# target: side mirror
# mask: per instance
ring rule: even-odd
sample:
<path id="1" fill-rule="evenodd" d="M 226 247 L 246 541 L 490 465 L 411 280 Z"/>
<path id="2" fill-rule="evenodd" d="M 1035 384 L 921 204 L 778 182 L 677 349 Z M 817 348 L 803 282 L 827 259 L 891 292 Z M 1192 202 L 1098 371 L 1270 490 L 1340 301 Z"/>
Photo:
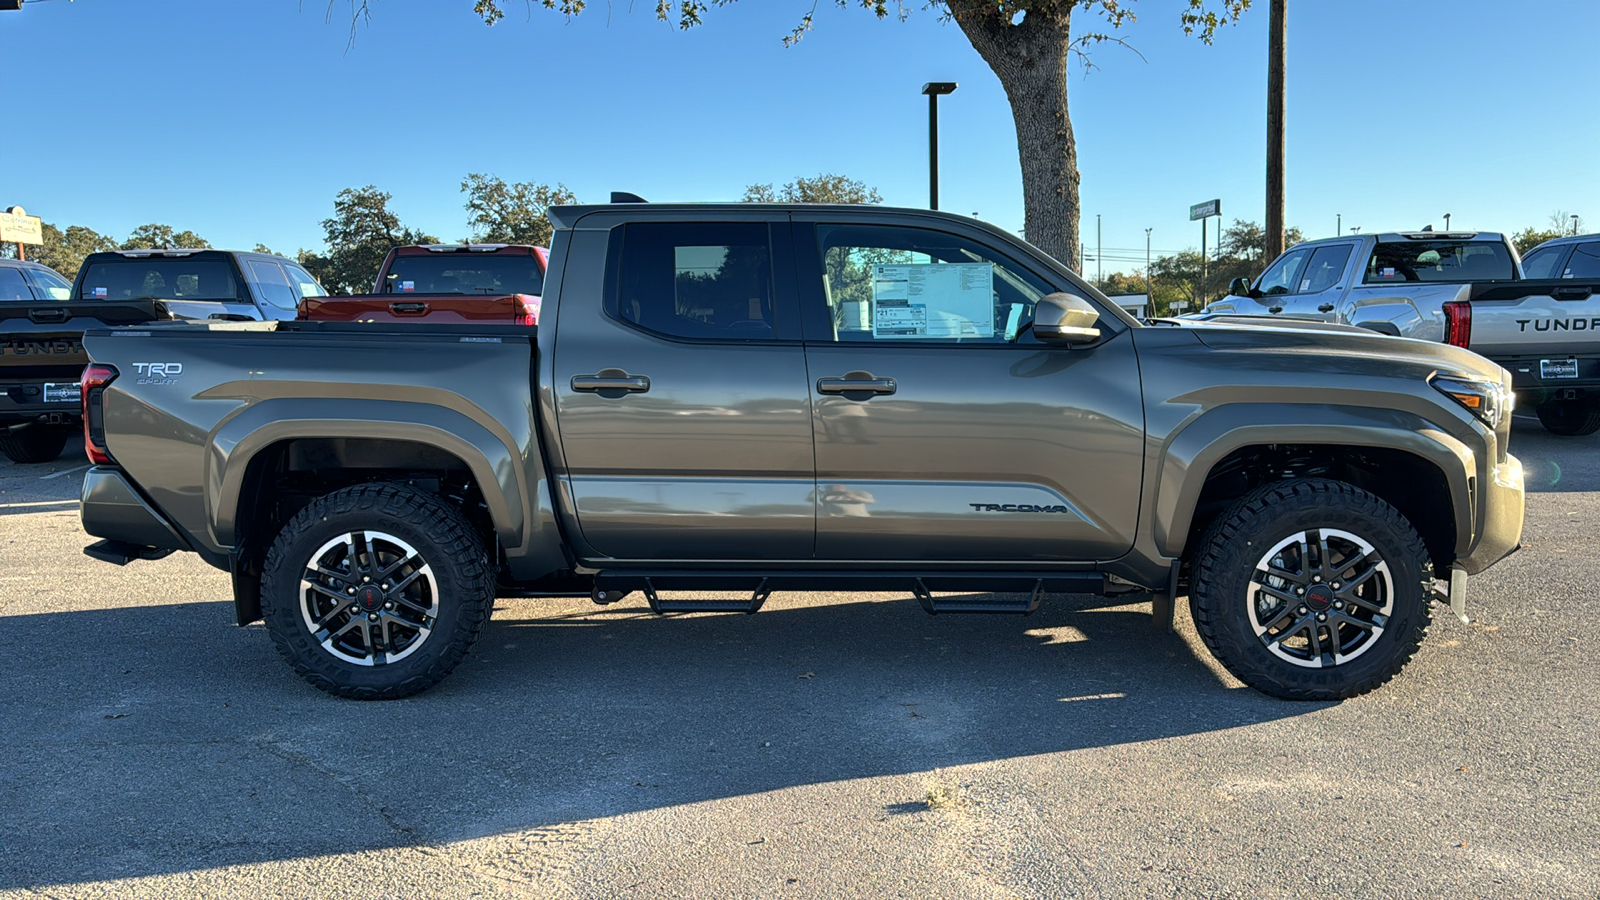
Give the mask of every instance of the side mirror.
<path id="1" fill-rule="evenodd" d="M 1033 329 L 1035 335 L 1043 342 L 1067 345 L 1078 345 L 1092 343 L 1100 338 L 1101 332 L 1095 325 L 1100 314 L 1088 301 L 1070 294 L 1057 292 L 1046 295 L 1037 302 L 1034 310 Z"/>
<path id="2" fill-rule="evenodd" d="M 1229 292 L 1230 296 L 1247 297 L 1251 296 L 1249 281 L 1242 277 L 1237 277 L 1231 282 Z"/>

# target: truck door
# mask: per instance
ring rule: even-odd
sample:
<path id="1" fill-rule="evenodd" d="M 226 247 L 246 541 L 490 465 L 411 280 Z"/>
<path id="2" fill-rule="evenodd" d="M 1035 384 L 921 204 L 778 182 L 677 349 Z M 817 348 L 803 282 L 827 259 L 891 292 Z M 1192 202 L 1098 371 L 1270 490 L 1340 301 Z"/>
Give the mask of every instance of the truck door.
<path id="1" fill-rule="evenodd" d="M 1054 290 L 1084 291 L 1048 268 L 1023 262 L 1027 254 L 979 228 L 886 212 L 881 224 L 831 222 L 825 214 L 796 214 L 795 241 L 815 423 L 818 560 L 1085 561 L 1119 557 L 1133 544 L 1141 489 L 1144 428 L 1138 368 L 1129 327 L 1106 312 L 1102 342 L 1075 350 L 1036 342 L 1029 329 L 1035 301 Z"/>
<path id="2" fill-rule="evenodd" d="M 1269 311 L 1278 310 L 1277 314 L 1334 322 L 1340 320 L 1339 302 L 1351 283 L 1349 269 L 1355 242 L 1342 242 L 1309 247 L 1288 253 L 1264 274 L 1257 288 L 1262 294 Z"/>
<path id="3" fill-rule="evenodd" d="M 554 394 L 563 470 L 586 556 L 634 560 L 810 560 L 814 535 L 811 407 L 797 312 L 788 221 L 735 213 L 718 222 L 638 221 L 651 214 L 631 211 L 630 221 L 603 228 L 609 213 L 595 214 L 574 231 L 554 306 L 547 302 L 539 331 L 556 331 L 549 389 Z"/>

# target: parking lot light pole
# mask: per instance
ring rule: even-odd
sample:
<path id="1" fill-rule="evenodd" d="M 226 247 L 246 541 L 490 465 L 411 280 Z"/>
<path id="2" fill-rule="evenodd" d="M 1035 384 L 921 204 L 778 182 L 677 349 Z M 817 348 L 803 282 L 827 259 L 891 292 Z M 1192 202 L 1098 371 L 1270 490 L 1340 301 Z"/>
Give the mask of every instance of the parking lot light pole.
<path id="1" fill-rule="evenodd" d="M 1451 214 L 1445 213 L 1443 216 L 1445 224 L 1445 230 L 1446 232 L 1450 231 L 1450 226 Z"/>
<path id="2" fill-rule="evenodd" d="M 929 147 L 930 209 L 938 211 L 938 188 L 939 184 L 938 169 L 938 96 L 952 93 L 958 88 L 957 82 L 933 82 L 924 84 L 921 92 L 929 97 Z"/>
<path id="3" fill-rule="evenodd" d="M 1573 224 L 1573 235 L 1576 236 L 1579 231 L 1579 214 L 1572 214 L 1571 217 Z"/>

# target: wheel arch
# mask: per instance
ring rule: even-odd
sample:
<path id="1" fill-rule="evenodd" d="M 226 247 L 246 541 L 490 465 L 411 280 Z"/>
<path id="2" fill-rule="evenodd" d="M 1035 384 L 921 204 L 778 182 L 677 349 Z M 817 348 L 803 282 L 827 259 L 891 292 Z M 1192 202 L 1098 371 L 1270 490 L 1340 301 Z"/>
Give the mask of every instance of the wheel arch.
<path id="1" fill-rule="evenodd" d="M 1225 416 L 1202 417 L 1170 441 L 1155 481 L 1154 538 L 1163 555 L 1180 559 L 1192 545 L 1195 534 L 1231 499 L 1274 479 L 1311 475 L 1345 481 L 1370 492 L 1399 510 L 1422 535 L 1437 570 L 1447 568 L 1474 534 L 1474 454 L 1465 444 L 1419 416 L 1388 410 L 1283 406 L 1267 415 L 1257 408 L 1240 408 Z M 1271 421 L 1273 425 L 1248 424 L 1242 412 L 1253 422 Z"/>

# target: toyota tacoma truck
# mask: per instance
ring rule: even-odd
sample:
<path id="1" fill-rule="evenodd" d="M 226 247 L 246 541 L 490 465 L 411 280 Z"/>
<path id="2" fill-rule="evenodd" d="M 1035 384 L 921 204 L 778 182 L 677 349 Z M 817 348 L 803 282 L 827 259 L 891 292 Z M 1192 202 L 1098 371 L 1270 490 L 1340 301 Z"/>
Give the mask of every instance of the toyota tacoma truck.
<path id="1" fill-rule="evenodd" d="M 144 323 L 169 317 L 163 305 L 153 301 L 71 301 L 71 285 L 52 269 L 33 262 L 0 259 L 0 452 L 14 463 L 41 463 L 55 460 L 75 435 L 81 434 L 79 381 L 88 359 L 80 339 L 85 328 Z"/>
<path id="2" fill-rule="evenodd" d="M 1519 401 L 1532 407 L 1547 430 L 1560 435 L 1588 435 L 1600 429 L 1600 336 L 1590 333 L 1600 326 L 1600 267 L 1589 264 L 1600 242 L 1569 238 L 1535 248 L 1521 267 L 1507 239 L 1496 233 L 1424 231 L 1326 239 L 1298 244 L 1278 258 L 1254 284 L 1236 279 L 1229 297 L 1205 307 L 1205 314 L 1282 316 L 1355 325 L 1385 334 L 1445 342 L 1474 350 L 1511 370 Z"/>
<path id="3" fill-rule="evenodd" d="M 545 247 L 496 243 L 470 244 L 415 245 L 392 248 L 381 265 L 372 294 L 308 298 L 302 302 L 297 318 L 308 321 L 392 322 L 537 324 L 548 252 Z"/>
<path id="4" fill-rule="evenodd" d="M 1463 610 L 1467 580 L 1517 548 L 1523 517 L 1522 466 L 1509 452 L 1510 374 L 1466 349 L 1316 322 L 1140 324 L 1056 261 L 1005 231 L 953 214 L 861 206 L 625 204 L 559 207 L 538 327 L 284 322 L 105 329 L 87 335 L 86 448 L 95 464 L 84 480 L 81 513 L 91 556 L 120 564 L 186 550 L 231 573 L 238 622 L 261 619 L 288 664 L 321 690 L 352 698 L 405 697 L 443 680 L 481 634 L 496 596 L 583 591 L 605 604 L 637 590 L 655 613 L 756 612 L 773 590 L 907 591 L 930 613 L 1031 613 L 1047 593 L 1091 592 L 1149 601 L 1156 620 L 1170 625 L 1174 598 L 1187 595 L 1200 637 L 1242 682 L 1283 699 L 1357 696 L 1390 680 L 1420 647 L 1436 600 Z"/>

